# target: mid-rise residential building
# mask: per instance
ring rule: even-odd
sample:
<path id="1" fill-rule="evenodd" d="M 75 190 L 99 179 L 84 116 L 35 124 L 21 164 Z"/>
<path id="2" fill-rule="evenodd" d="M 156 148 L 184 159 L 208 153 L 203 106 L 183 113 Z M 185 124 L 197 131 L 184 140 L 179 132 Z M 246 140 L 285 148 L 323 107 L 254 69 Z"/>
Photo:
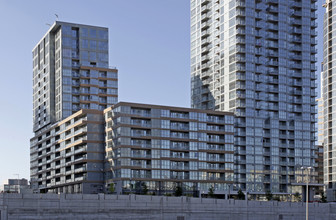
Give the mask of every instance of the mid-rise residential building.
<path id="1" fill-rule="evenodd" d="M 3 191 L 7 193 L 21 193 L 29 188 L 28 180 L 23 178 L 21 179 L 8 179 L 6 184 L 4 184 L 4 189 Z"/>
<path id="2" fill-rule="evenodd" d="M 301 167 L 316 167 L 315 157 L 316 153 L 315 143 L 316 139 L 315 128 L 316 73 L 316 20 L 317 0 L 290 0 L 286 1 L 274 0 L 258 0 L 254 1 L 240 0 L 221 1 L 217 0 L 191 0 L 191 102 L 192 108 L 217 110 L 234 112 L 236 116 L 235 149 L 235 180 L 237 187 L 252 193 L 262 193 L 268 191 L 275 193 L 295 193 L 292 183 L 296 183 L 304 181 Z M 310 182 L 314 182 L 315 172 L 311 172 Z"/>
<path id="3" fill-rule="evenodd" d="M 31 181 L 35 191 L 42 192 L 65 193 L 104 193 L 104 162 L 105 154 L 104 131 L 104 120 L 103 111 L 83 109 L 63 120 L 50 126 L 48 126 L 36 133 L 31 140 L 30 155 L 31 161 L 30 165 L 31 177 Z"/>
<path id="4" fill-rule="evenodd" d="M 117 68 L 109 68 L 108 51 L 108 29 L 100 27 L 69 23 L 56 21 L 35 47 L 32 52 L 33 60 L 33 131 L 35 132 L 47 125 L 61 120 L 71 115 L 81 109 L 91 109 L 102 110 L 111 105 L 117 103 Z"/>
<path id="5" fill-rule="evenodd" d="M 110 174 L 107 174 L 107 185 L 113 183 L 117 192 L 137 192 L 141 186 L 146 185 L 146 189 L 157 194 L 172 193 L 177 186 L 181 186 L 185 193 L 194 194 L 199 192 L 207 194 L 210 187 L 217 193 L 225 193 L 233 183 L 234 129 L 234 117 L 232 113 L 206 110 L 132 103 L 121 102 L 104 110 L 106 125 L 106 170 L 111 169 Z"/>

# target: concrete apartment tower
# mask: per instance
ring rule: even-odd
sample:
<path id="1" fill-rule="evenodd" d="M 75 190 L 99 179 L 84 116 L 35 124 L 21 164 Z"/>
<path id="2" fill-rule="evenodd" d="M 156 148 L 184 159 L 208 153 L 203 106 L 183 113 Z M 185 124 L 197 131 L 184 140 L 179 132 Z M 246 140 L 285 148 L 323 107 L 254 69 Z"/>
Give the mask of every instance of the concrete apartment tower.
<path id="1" fill-rule="evenodd" d="M 235 180 L 238 188 L 254 193 L 270 191 L 274 193 L 295 193 L 305 179 L 301 178 L 304 174 L 300 167 L 315 167 L 315 134 L 316 64 L 316 20 L 317 0 L 252 0 L 191 0 L 191 102 L 193 108 L 221 110 L 234 112 L 236 116 L 235 146 L 236 170 Z M 310 182 L 314 181 L 314 172 L 311 172 Z"/>
<path id="2" fill-rule="evenodd" d="M 324 125 L 323 129 L 324 133 L 324 140 L 323 144 L 324 148 L 324 183 L 326 187 L 327 201 L 336 201 L 336 162 L 335 149 L 336 145 L 335 128 L 336 118 L 333 113 L 335 106 L 335 93 L 333 90 L 335 86 L 334 77 L 336 68 L 333 59 L 335 56 L 334 48 L 336 48 L 336 44 L 333 41 L 333 36 L 336 32 L 333 26 L 333 24 L 335 17 L 336 1 L 332 0 L 327 0 L 323 6 L 327 9 L 326 10 L 324 15 L 323 48 L 323 53 L 324 57 L 323 62 L 323 69 L 321 79 L 322 83 L 322 87 L 323 113 L 323 121 Z"/>
<path id="3" fill-rule="evenodd" d="M 33 58 L 33 126 L 34 136 L 31 140 L 30 154 L 31 158 L 31 175 L 32 185 L 41 192 L 68 192 L 91 193 L 103 192 L 104 152 L 104 129 L 103 110 L 117 102 L 118 85 L 116 68 L 109 68 L 108 45 L 108 28 L 69 23 L 56 21 L 35 47 L 32 52 Z"/>

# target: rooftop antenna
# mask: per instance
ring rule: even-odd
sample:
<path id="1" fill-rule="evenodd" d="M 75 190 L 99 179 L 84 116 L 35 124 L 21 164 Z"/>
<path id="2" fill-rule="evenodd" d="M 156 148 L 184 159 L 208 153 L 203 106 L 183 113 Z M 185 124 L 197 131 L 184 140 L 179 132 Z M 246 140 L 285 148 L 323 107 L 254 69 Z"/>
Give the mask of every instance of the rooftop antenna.
<path id="1" fill-rule="evenodd" d="M 51 24 L 48 23 L 44 24 L 51 27 Z"/>
<path id="2" fill-rule="evenodd" d="M 56 14 L 55 13 L 56 20 L 59 20 L 59 16 Z"/>

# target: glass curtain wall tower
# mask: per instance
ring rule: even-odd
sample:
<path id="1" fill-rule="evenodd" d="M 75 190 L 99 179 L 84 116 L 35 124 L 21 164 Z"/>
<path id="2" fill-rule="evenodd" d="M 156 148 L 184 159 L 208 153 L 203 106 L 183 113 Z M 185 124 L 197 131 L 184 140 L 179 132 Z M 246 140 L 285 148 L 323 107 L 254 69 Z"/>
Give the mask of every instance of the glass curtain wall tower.
<path id="1" fill-rule="evenodd" d="M 30 172 L 32 187 L 38 192 L 46 192 L 95 193 L 104 192 L 104 146 L 102 128 L 102 114 L 104 109 L 118 102 L 118 83 L 117 68 L 109 67 L 108 46 L 108 28 L 56 21 L 34 48 L 32 52 L 33 60 L 33 127 L 34 135 L 30 143 Z"/>
<path id="2" fill-rule="evenodd" d="M 250 192 L 263 192 L 267 191 L 288 193 L 292 192 L 291 183 L 303 182 L 301 166 L 315 166 L 315 131 L 316 65 L 316 12 L 317 8 L 316 0 L 224 0 L 191 0 L 191 104 L 193 108 L 222 110 L 234 112 L 237 117 L 236 122 L 235 142 L 236 150 L 236 177 L 237 187 Z"/>
<path id="3" fill-rule="evenodd" d="M 32 52 L 33 60 L 33 128 L 34 132 L 51 123 L 59 121 L 71 115 L 81 109 L 91 109 L 102 110 L 111 105 L 117 103 L 117 72 L 116 68 L 109 68 L 108 53 L 108 28 L 61 22 L 57 21 L 35 47 Z"/>

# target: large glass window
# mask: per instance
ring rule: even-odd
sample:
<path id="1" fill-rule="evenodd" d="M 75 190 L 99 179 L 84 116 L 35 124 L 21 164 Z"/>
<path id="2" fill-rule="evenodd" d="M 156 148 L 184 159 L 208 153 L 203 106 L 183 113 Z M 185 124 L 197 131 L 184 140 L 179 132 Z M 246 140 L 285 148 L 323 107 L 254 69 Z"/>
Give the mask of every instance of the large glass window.
<path id="1" fill-rule="evenodd" d="M 86 28 L 81 28 L 80 31 L 81 37 L 87 38 L 88 36 L 88 29 Z"/>
<path id="2" fill-rule="evenodd" d="M 90 38 L 96 38 L 96 29 L 90 29 Z"/>
<path id="3" fill-rule="evenodd" d="M 88 43 L 89 41 L 85 39 L 82 39 L 81 42 L 81 47 L 84 49 L 88 49 Z"/>
<path id="4" fill-rule="evenodd" d="M 98 42 L 98 49 L 101 51 L 107 51 L 108 49 L 108 43 L 107 42 L 99 41 Z"/>
<path id="5" fill-rule="evenodd" d="M 108 39 L 108 32 L 105 30 L 98 30 L 98 37 L 101 39 Z"/>
<path id="6" fill-rule="evenodd" d="M 91 40 L 89 41 L 90 49 L 95 50 L 96 50 L 96 43 L 98 43 L 94 40 Z"/>

